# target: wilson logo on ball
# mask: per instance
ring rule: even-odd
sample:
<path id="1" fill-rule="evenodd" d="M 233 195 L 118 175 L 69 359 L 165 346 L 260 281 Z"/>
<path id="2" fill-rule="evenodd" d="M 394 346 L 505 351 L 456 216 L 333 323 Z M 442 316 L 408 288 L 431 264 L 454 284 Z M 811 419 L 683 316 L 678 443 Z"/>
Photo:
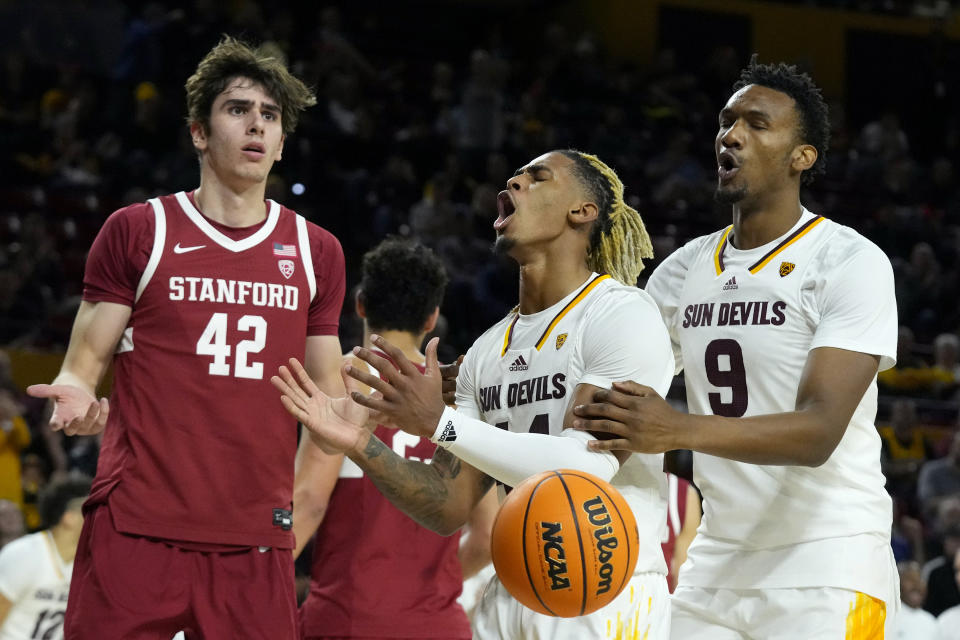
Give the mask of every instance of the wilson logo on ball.
<path id="1" fill-rule="evenodd" d="M 613 556 L 613 549 L 617 548 L 619 541 L 613 532 L 613 528 L 609 526 L 612 520 L 602 499 L 599 495 L 581 504 L 583 511 L 587 513 L 589 522 L 596 527 L 593 532 L 598 552 L 597 556 L 600 566 L 597 571 L 600 578 L 596 594 L 604 594 L 610 590 L 614 570 L 611 560 Z"/>
<path id="2" fill-rule="evenodd" d="M 560 522 L 541 522 L 540 524 L 543 529 L 541 537 L 544 542 L 543 547 L 543 554 L 548 566 L 548 575 L 551 581 L 550 590 L 566 589 L 570 587 L 570 581 L 566 574 L 568 573 L 563 545 L 563 538 L 560 534 L 562 527 Z"/>

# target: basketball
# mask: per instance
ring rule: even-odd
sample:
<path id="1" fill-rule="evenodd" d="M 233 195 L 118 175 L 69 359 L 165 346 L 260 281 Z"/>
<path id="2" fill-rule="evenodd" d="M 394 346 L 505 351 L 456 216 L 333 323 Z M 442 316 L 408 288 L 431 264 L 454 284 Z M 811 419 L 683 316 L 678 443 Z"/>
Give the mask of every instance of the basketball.
<path id="1" fill-rule="evenodd" d="M 501 582 L 516 599 L 530 609 L 550 616 L 571 617 L 588 614 L 611 602 L 629 581 L 637 561 L 638 531 L 634 515 L 622 495 L 607 482 L 590 474 L 574 470 L 546 471 L 528 478 L 510 492 L 500 508 L 493 526 L 491 551 L 494 566 Z"/>

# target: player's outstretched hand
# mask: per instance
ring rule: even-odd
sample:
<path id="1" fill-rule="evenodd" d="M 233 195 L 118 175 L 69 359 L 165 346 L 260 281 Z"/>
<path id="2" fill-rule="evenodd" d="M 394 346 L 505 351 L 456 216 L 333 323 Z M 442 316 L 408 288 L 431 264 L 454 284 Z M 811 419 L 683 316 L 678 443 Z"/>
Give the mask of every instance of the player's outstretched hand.
<path id="1" fill-rule="evenodd" d="M 106 398 L 97 399 L 87 391 L 71 384 L 38 384 L 28 386 L 26 390 L 28 394 L 34 397 L 50 399 L 54 401 L 54 407 L 49 423 L 53 430 L 62 430 L 68 435 L 93 435 L 101 432 L 105 428 L 109 412 L 109 404 Z"/>
<path id="2" fill-rule="evenodd" d="M 276 376 L 271 377 L 271 384 L 281 392 L 281 402 L 286 410 L 306 427 L 315 443 L 326 453 L 334 454 L 348 451 L 356 446 L 365 429 L 364 425 L 368 418 L 368 410 L 354 402 L 349 395 L 338 398 L 331 398 L 318 388 L 298 360 L 292 357 L 289 361 L 289 367 L 281 366 Z M 353 383 L 340 370 L 349 391 Z"/>
<path id="3" fill-rule="evenodd" d="M 592 403 L 576 406 L 573 412 L 576 417 L 573 423 L 574 428 L 591 432 L 611 434 L 612 439 L 591 441 L 588 446 L 594 450 L 627 450 L 642 453 L 659 453 L 674 449 L 675 431 L 683 415 L 675 410 L 652 388 L 628 381 L 614 383 L 612 389 L 595 390 Z"/>
<path id="4" fill-rule="evenodd" d="M 444 403 L 451 406 L 456 404 L 456 382 L 464 356 L 460 355 L 454 363 L 439 366 L 441 378 L 441 386 Z"/>
<path id="5" fill-rule="evenodd" d="M 368 349 L 355 347 L 352 353 L 377 369 L 382 378 L 350 365 L 345 368 L 347 374 L 377 392 L 368 397 L 354 390 L 350 394 L 355 402 L 383 415 L 392 423 L 411 434 L 429 438 L 433 435 L 445 407 L 441 389 L 441 377 L 437 355 L 438 338 L 431 339 L 425 350 L 425 373 L 421 374 L 415 365 L 407 359 L 401 350 L 378 335 L 371 335 L 371 342 L 388 355 L 392 363 Z"/>

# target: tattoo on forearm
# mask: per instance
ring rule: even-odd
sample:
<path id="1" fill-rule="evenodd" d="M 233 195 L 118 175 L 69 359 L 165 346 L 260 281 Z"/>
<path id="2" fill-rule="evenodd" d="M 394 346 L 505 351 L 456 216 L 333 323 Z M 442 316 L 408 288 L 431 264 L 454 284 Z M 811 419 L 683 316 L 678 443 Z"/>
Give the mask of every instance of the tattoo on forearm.
<path id="1" fill-rule="evenodd" d="M 460 460 L 442 448 L 436 450 L 432 464 L 409 460 L 398 455 L 377 438 L 372 437 L 364 449 L 365 460 L 357 460 L 364 471 L 386 498 L 420 524 L 433 530 L 443 529 L 445 525 L 444 510 L 448 500 L 457 498 L 451 495 L 448 483 L 459 475 L 461 470 Z"/>
<path id="2" fill-rule="evenodd" d="M 457 477 L 461 470 L 461 463 L 460 459 L 450 453 L 445 449 L 438 447 L 436 450 L 431 464 L 442 478 L 448 478 L 452 479 Z"/>

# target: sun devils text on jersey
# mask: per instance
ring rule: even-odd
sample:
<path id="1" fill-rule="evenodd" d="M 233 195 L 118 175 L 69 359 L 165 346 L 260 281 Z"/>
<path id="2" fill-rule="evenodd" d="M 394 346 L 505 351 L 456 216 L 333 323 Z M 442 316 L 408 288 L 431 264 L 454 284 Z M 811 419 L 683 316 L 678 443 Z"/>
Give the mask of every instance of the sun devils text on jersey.
<path id="1" fill-rule="evenodd" d="M 808 351 L 822 346 L 879 355 L 881 371 L 895 363 L 897 316 L 891 265 L 881 250 L 853 230 L 806 211 L 788 233 L 766 245 L 750 250 L 736 250 L 729 240 L 730 228 L 692 241 L 667 258 L 651 277 L 646 290 L 658 301 L 673 341 L 679 369 L 684 370 L 690 412 L 734 417 L 793 412 Z M 866 391 L 835 451 L 826 463 L 816 468 L 748 464 L 698 453 L 694 455 L 694 477 L 704 496 L 704 518 L 680 578 L 681 585 L 710 587 L 720 583 L 733 589 L 827 586 L 851 589 L 885 599 L 893 577 L 889 544 L 892 510 L 879 465 L 880 441 L 873 423 L 878 403 L 875 381 Z"/>
<path id="2" fill-rule="evenodd" d="M 577 385 L 588 384 L 607 389 L 616 381 L 631 380 L 651 386 L 664 395 L 672 379 L 674 363 L 665 336 L 661 343 L 643 338 L 665 331 L 653 301 L 642 290 L 620 284 L 608 276 L 595 274 L 582 286 L 549 308 L 527 316 L 514 312 L 487 331 L 470 348 L 461 367 L 457 383 L 457 411 L 514 432 L 560 435 L 563 430 L 563 419 Z M 640 531 L 641 546 L 636 572 L 667 572 L 658 541 L 666 523 L 665 506 L 666 490 L 662 455 L 632 454 L 611 481 L 632 505 Z M 564 436 L 588 438 L 586 433 L 569 431 Z"/>

